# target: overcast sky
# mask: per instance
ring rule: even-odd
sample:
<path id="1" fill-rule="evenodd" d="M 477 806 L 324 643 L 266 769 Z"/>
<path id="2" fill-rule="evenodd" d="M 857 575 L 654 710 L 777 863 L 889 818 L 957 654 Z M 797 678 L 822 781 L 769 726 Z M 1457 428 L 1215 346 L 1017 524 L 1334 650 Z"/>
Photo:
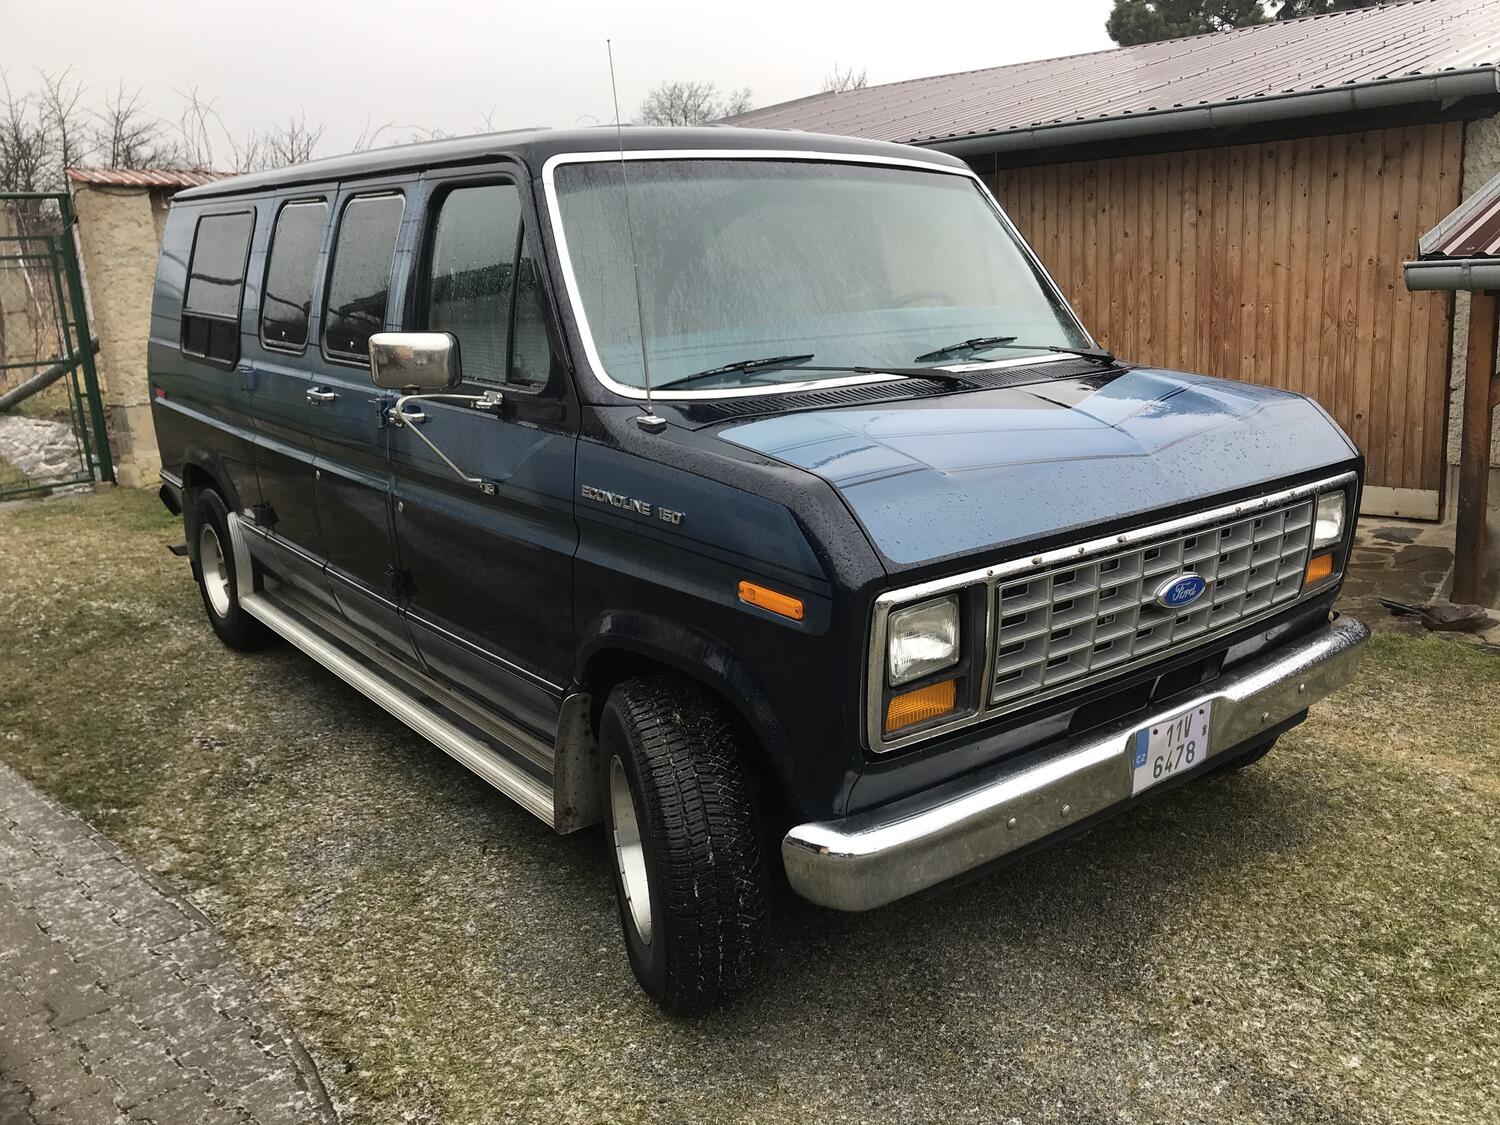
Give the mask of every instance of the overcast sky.
<path id="1" fill-rule="evenodd" d="M 234 0 L 80 0 L 61 6 L 41 0 L 0 0 L 0 64 L 18 92 L 34 85 L 36 68 L 58 70 L 71 64 L 95 103 L 122 79 L 128 89 L 141 88 L 152 112 L 175 123 L 182 107 L 178 92 L 197 85 L 236 136 L 300 113 L 328 127 L 319 154 L 346 150 L 367 124 L 439 128 L 452 135 L 482 130 L 486 113 L 496 128 L 612 121 L 604 38 L 614 40 L 622 115 L 629 121 L 649 87 L 664 79 L 711 79 L 724 88 L 750 87 L 758 106 L 815 93 L 834 64 L 867 68 L 871 84 L 1110 47 L 1103 26 L 1110 0 L 969 0 L 869 0 L 855 4 L 762 0 L 749 4 L 574 0 L 514 4 L 424 0 Z"/>

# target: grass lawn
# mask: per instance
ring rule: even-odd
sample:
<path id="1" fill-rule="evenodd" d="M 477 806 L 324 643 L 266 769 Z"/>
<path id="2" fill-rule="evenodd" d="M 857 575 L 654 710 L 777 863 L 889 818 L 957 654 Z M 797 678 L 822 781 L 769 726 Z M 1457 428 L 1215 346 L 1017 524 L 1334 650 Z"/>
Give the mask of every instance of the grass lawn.
<path id="1" fill-rule="evenodd" d="M 4 458 L 0 456 L 0 492 L 7 488 L 25 486 L 29 481 L 21 470 Z"/>
<path id="2" fill-rule="evenodd" d="M 221 648 L 206 624 L 185 562 L 165 551 L 182 533 L 149 492 L 104 489 L 99 495 L 25 504 L 0 513 L 0 756 L 191 894 L 251 964 L 314 1054 L 346 1121 L 733 1121 L 1382 1122 L 1494 1120 L 1500 1100 L 1500 656 L 1439 637 L 1377 636 L 1359 678 L 1253 768 L 1177 790 L 1078 839 L 943 896 L 849 917 L 780 898 L 763 989 L 732 1009 L 695 1023 L 666 1019 L 637 994 L 620 946 L 600 835 L 559 838 L 289 647 L 247 656 Z"/>

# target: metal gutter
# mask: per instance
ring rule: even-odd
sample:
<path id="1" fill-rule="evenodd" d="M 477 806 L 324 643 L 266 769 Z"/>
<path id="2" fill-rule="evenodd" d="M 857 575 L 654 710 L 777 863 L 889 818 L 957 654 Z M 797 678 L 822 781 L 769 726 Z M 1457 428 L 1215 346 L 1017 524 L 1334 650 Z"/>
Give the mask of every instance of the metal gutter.
<path id="1" fill-rule="evenodd" d="M 1063 121 L 979 135 L 918 140 L 910 143 L 962 156 L 1053 148 L 1066 145 L 1097 143 L 1157 134 L 1228 130 L 1259 124 L 1479 96 L 1500 94 L 1500 67 L 1486 66 L 1434 74 L 1408 75 L 1334 88 L 1249 97 L 1197 106 L 1179 106 L 1088 121 Z"/>
<path id="2" fill-rule="evenodd" d="M 1487 258 L 1483 259 L 1448 259 L 1428 261 L 1408 261 L 1404 266 L 1406 286 L 1410 291 L 1500 290 L 1500 259 Z"/>

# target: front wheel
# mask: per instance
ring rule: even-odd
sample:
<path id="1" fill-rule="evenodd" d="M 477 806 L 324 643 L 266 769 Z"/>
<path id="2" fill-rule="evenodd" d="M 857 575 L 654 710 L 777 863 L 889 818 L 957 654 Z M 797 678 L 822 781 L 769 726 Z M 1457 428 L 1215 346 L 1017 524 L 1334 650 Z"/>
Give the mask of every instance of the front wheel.
<path id="1" fill-rule="evenodd" d="M 606 833 L 611 846 L 620 919 L 630 964 L 644 991 L 672 1014 L 699 1014 L 743 992 L 752 982 L 759 959 L 766 916 L 766 878 L 758 822 L 733 725 L 721 704 L 691 681 L 664 677 L 631 680 L 617 687 L 608 698 L 601 717 L 600 736 L 604 766 Z"/>

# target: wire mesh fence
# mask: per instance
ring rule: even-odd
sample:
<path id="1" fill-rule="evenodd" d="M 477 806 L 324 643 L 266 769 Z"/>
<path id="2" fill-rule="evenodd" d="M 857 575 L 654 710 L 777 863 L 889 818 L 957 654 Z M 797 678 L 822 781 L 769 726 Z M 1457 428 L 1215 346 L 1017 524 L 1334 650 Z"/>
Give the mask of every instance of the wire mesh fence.
<path id="1" fill-rule="evenodd" d="M 114 479 L 93 357 L 96 343 L 89 334 L 79 266 L 73 240 L 71 200 L 60 194 L 0 194 L 0 499 L 56 490 L 73 484 Z"/>

